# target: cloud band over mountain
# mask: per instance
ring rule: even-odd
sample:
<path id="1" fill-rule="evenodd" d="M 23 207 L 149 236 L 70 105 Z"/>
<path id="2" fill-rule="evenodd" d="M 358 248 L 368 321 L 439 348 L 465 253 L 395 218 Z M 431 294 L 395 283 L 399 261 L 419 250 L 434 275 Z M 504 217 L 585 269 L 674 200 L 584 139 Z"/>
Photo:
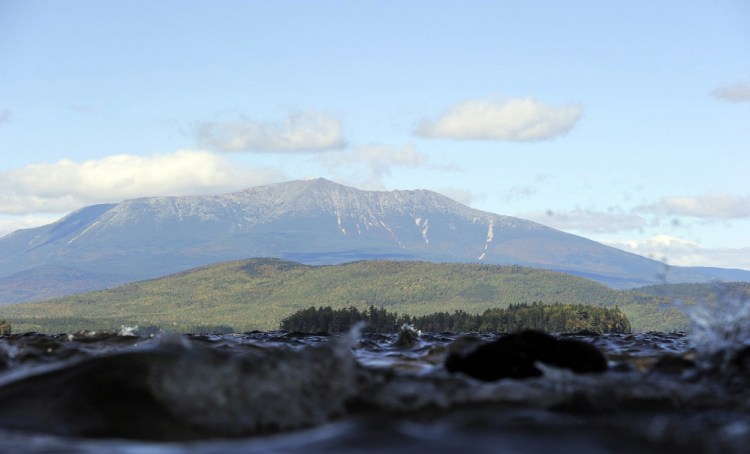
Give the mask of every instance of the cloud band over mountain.
<path id="1" fill-rule="evenodd" d="M 267 168 L 253 169 L 243 168 L 218 155 L 204 151 L 188 150 L 179 150 L 174 152 L 149 156 L 122 154 L 81 162 L 65 159 L 52 163 L 38 163 L 0 173 L 0 213 L 15 214 L 42 212 L 60 213 L 77 209 L 84 205 L 96 203 L 115 202 L 128 198 L 134 198 L 155 195 L 182 195 L 233 190 L 255 184 L 263 184 L 279 179 L 280 172 Z"/>

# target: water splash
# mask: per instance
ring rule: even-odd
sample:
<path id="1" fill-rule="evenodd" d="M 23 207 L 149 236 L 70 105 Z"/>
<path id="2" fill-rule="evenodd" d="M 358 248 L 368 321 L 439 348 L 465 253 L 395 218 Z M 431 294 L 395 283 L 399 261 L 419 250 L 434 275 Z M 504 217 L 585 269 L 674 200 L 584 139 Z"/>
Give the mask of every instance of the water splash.
<path id="1" fill-rule="evenodd" d="M 137 335 L 138 327 L 139 329 L 138 325 L 133 326 L 129 326 L 121 325 L 121 328 L 118 333 L 119 336 L 131 337 Z"/>
<path id="2" fill-rule="evenodd" d="M 750 301 L 746 298 L 741 298 L 730 294 L 725 286 L 717 285 L 717 302 L 713 304 L 705 302 L 686 309 L 692 323 L 690 338 L 694 345 L 698 364 L 701 368 L 727 372 L 732 361 L 739 352 L 750 345 Z"/>
<path id="3" fill-rule="evenodd" d="M 421 330 L 417 330 L 413 324 L 403 323 L 399 329 L 398 336 L 397 340 L 392 345 L 399 348 L 410 348 L 414 346 L 419 342 L 419 338 L 421 335 Z"/>

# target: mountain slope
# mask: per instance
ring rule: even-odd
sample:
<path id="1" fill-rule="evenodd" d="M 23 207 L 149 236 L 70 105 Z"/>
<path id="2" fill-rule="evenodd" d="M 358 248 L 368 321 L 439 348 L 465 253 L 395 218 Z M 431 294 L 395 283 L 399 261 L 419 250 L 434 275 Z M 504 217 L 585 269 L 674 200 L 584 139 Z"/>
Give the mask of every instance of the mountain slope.
<path id="1" fill-rule="evenodd" d="M 85 272 L 66 267 L 42 265 L 28 270 L 0 278 L 0 306 L 20 301 L 28 301 L 54 298 L 63 295 L 81 293 L 89 291 L 113 287 L 121 283 L 121 278 L 111 276 L 103 273 Z"/>
<path id="2" fill-rule="evenodd" d="M 163 278 L 130 284 L 121 287 L 35 303 L 16 304 L 3 307 L 0 315 L 11 322 L 16 331 L 72 332 L 82 329 L 116 329 L 122 325 L 157 326 L 183 331 L 196 331 L 199 326 L 230 326 L 239 331 L 278 329 L 280 320 L 296 311 L 313 306 L 331 306 L 335 308 L 381 306 L 401 314 L 424 315 L 436 312 L 461 310 L 471 313 L 480 313 L 489 308 L 506 308 L 510 304 L 541 302 L 611 306 L 619 305 L 629 318 L 635 330 L 666 330 L 685 327 L 686 319 L 663 298 L 627 291 L 615 290 L 590 280 L 562 273 L 515 266 L 394 261 L 363 261 L 331 266 L 312 266 L 276 259 L 251 259 L 207 266 Z"/>
<path id="3" fill-rule="evenodd" d="M 71 268 L 83 273 L 106 274 L 120 283 L 152 278 L 212 263 L 254 257 L 277 257 L 312 264 L 330 264 L 372 258 L 445 262 L 479 262 L 495 264 L 515 264 L 570 272 L 618 287 L 626 287 L 659 283 L 666 270 L 670 282 L 701 282 L 722 276 L 723 270 L 668 267 L 662 263 L 612 248 L 526 220 L 475 210 L 431 191 L 364 191 L 318 179 L 261 186 L 226 195 L 145 198 L 83 208 L 50 225 L 15 232 L 0 239 L 0 278 L 14 274 L 17 281 L 40 266 Z M 737 271 L 741 275 L 750 281 L 750 272 Z M 90 281 L 91 277 L 81 276 L 81 282 Z"/>

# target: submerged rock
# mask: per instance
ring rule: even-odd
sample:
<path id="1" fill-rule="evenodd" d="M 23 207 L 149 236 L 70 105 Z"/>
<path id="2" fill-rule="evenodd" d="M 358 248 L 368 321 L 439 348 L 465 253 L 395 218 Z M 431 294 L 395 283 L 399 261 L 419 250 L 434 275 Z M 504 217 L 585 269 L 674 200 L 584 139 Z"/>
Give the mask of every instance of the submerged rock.
<path id="1" fill-rule="evenodd" d="M 730 360 L 730 366 L 738 373 L 746 375 L 750 375 L 750 346 L 745 346 L 735 353 Z"/>
<path id="2" fill-rule="evenodd" d="M 605 372 L 608 368 L 607 358 L 594 346 L 586 342 L 570 339 L 557 340 L 557 346 L 554 353 L 548 361 L 541 359 L 541 361 L 556 367 L 565 368 L 569 369 L 577 373 Z"/>
<path id="3" fill-rule="evenodd" d="M 399 329 L 398 337 L 392 345 L 398 348 L 410 348 L 418 344 L 421 331 L 417 330 L 413 325 L 404 323 Z"/>
<path id="4" fill-rule="evenodd" d="M 666 374 L 681 374 L 695 369 L 696 365 L 694 361 L 683 356 L 668 354 L 666 354 L 657 358 L 650 368 L 648 372 Z"/>
<path id="5" fill-rule="evenodd" d="M 346 399 L 356 392 L 355 361 L 348 344 L 341 340 L 323 345 L 296 350 L 285 348 L 249 350 L 245 355 L 231 354 L 180 339 L 162 342 L 153 348 L 95 357 L 15 380 L 0 387 L 0 427 L 45 432 L 71 436 L 131 438 L 157 440 L 175 440 L 251 434 L 320 424 L 343 412 Z"/>
<path id="6" fill-rule="evenodd" d="M 451 372 L 462 372 L 472 377 L 486 381 L 493 381 L 505 378 L 525 378 L 542 376 L 542 371 L 534 364 L 539 362 L 556 367 L 569 369 L 577 373 L 602 372 L 607 370 L 607 361 L 603 354 L 595 347 L 585 342 L 571 339 L 556 340 L 553 336 L 535 330 L 526 330 L 518 333 L 506 335 L 494 341 L 483 344 L 473 350 L 466 353 L 457 352 L 449 354 L 444 366 Z"/>

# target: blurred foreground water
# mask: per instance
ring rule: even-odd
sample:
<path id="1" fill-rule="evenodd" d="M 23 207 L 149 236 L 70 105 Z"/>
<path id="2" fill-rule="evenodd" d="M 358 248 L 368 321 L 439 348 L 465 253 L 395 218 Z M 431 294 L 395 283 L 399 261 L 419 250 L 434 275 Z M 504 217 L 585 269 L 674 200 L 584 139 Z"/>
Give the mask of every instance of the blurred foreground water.
<path id="1" fill-rule="evenodd" d="M 280 332 L 221 335 L 175 335 L 137 336 L 126 330 L 119 334 L 82 333 L 75 335 L 16 334 L 0 338 L 0 434 L 3 451 L 46 452 L 360 452 L 574 452 L 578 453 L 615 452 L 747 452 L 750 441 L 750 359 L 743 334 L 705 320 L 697 334 L 669 333 L 605 334 L 585 332 L 555 335 L 559 339 L 578 339 L 594 345 L 607 356 L 609 371 L 584 375 L 540 364 L 542 377 L 484 382 L 444 369 L 447 350 L 495 339 L 492 335 L 466 337 L 455 333 L 418 333 L 408 330 L 392 335 L 364 334 L 316 335 Z"/>
<path id="2" fill-rule="evenodd" d="M 4 451 L 141 452 L 454 452 L 469 449 L 473 452 L 744 452 L 750 444 L 750 372 L 740 344 L 728 355 L 704 347 L 696 352 L 693 339 L 681 333 L 603 334 L 592 333 L 558 334 L 557 338 L 574 338 L 593 344 L 608 357 L 609 371 L 586 375 L 542 365 L 543 377 L 485 382 L 445 370 L 443 362 L 452 343 L 472 344 L 495 339 L 493 335 L 464 337 L 453 333 L 417 334 L 409 330 L 393 335 L 314 335 L 280 332 L 221 335 L 138 335 L 84 333 L 73 335 L 18 334 L 0 338 L 0 434 Z"/>

